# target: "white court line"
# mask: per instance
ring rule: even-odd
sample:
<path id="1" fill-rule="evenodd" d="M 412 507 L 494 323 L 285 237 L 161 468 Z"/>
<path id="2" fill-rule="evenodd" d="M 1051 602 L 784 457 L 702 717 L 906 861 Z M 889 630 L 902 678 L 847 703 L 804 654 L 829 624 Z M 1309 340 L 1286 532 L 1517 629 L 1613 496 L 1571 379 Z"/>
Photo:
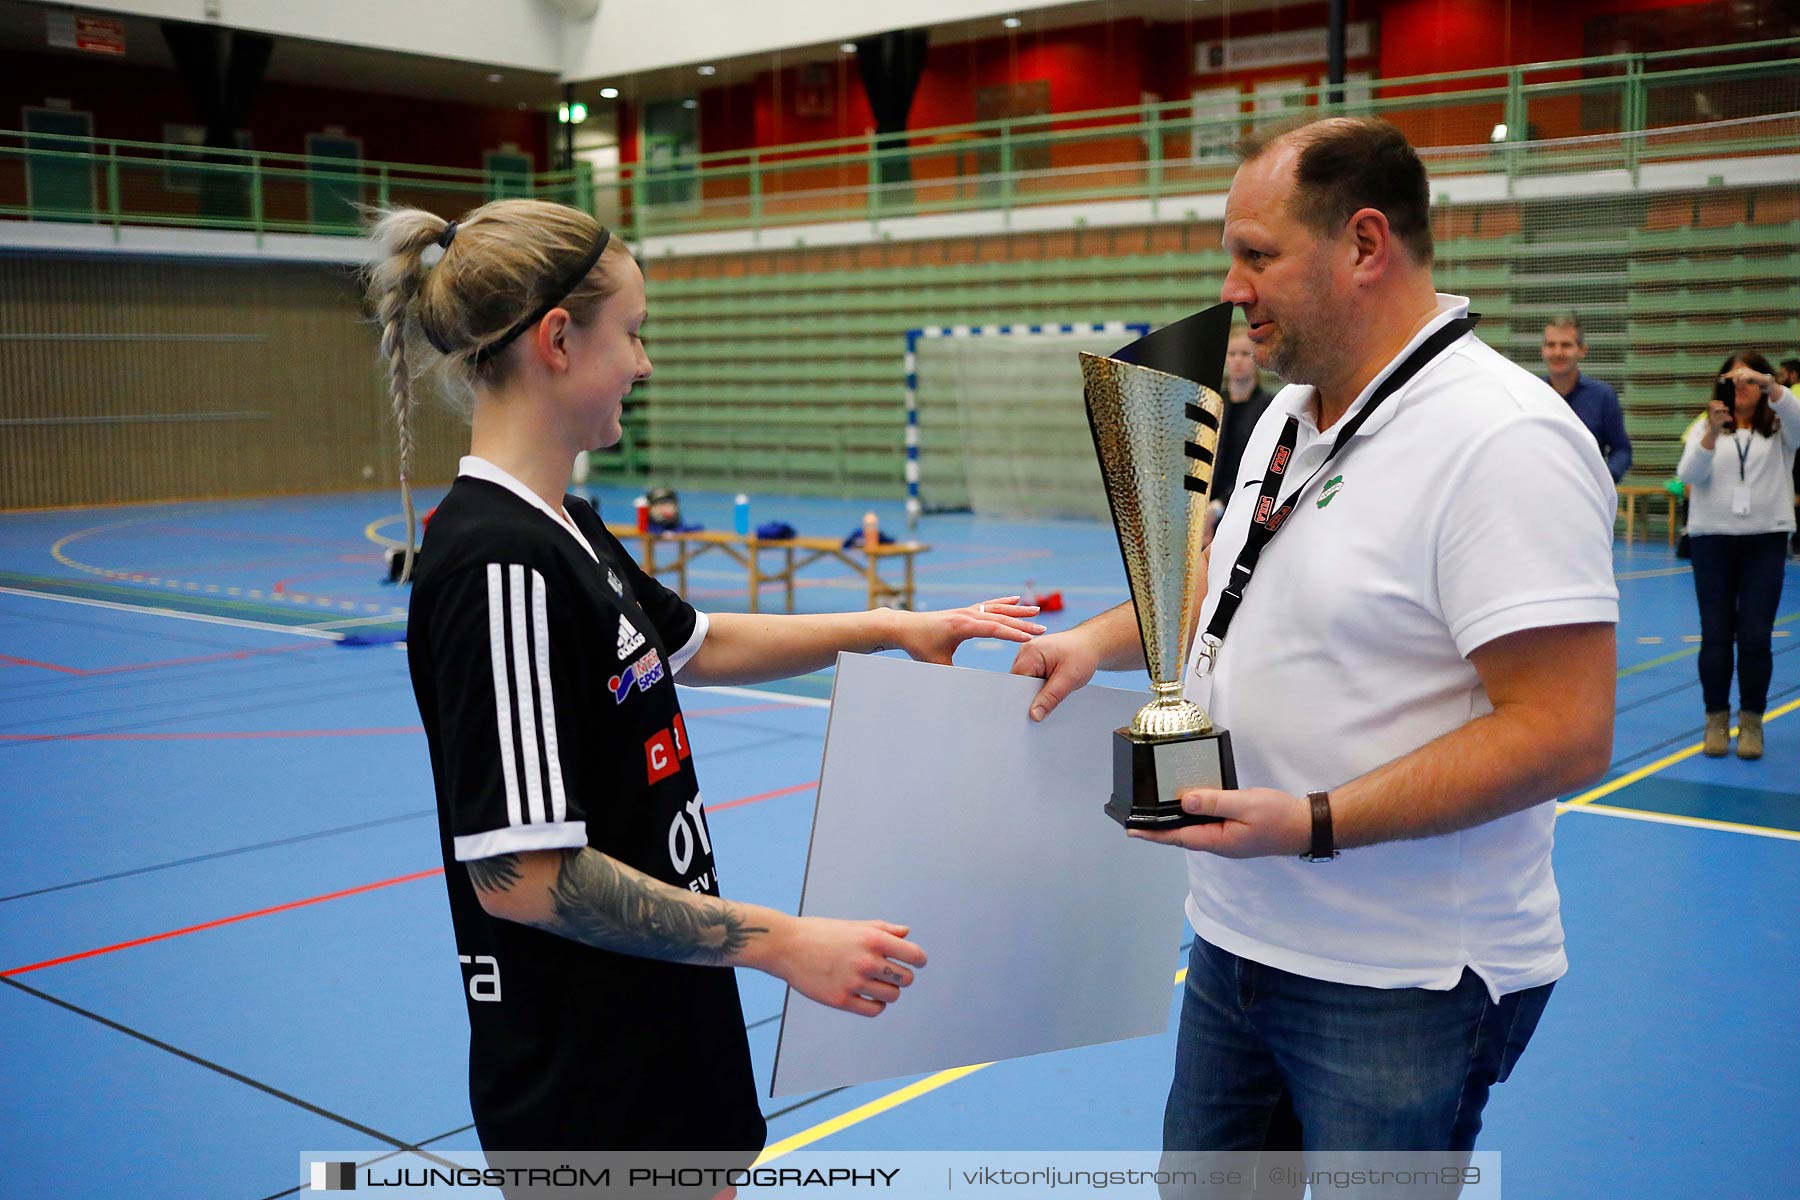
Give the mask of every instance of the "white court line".
<path id="1" fill-rule="evenodd" d="M 405 620 L 401 614 L 382 614 L 374 616 L 344 619 L 318 623 L 305 627 L 316 630 L 340 630 L 375 624 L 390 624 Z"/>
<path id="2" fill-rule="evenodd" d="M 1646 822 L 1720 831 L 1800 842 L 1800 831 L 1753 825 L 1604 805 L 1588 804 L 1559 810 L 1559 818 L 1566 813 L 1589 813 L 1594 815 Z"/>
<path id="3" fill-rule="evenodd" d="M 291 626 L 209 615 L 181 612 L 175 610 L 53 594 L 0 586 L 0 594 L 12 595 L 132 613 L 167 617 L 198 622 L 339 641 L 346 636 L 335 629 L 354 625 L 383 622 L 393 618 L 361 618 L 309 626 Z M 736 696 L 761 701 L 776 701 L 800 707 L 830 708 L 830 700 L 734 686 L 715 686 L 689 689 L 715 694 Z"/>
<path id="4" fill-rule="evenodd" d="M 711 694 L 736 696 L 755 700 L 783 702 L 802 707 L 830 708 L 830 700 L 734 686 L 715 686 L 699 687 L 685 684 L 681 687 L 689 690 Z"/>
<path id="5" fill-rule="evenodd" d="M 319 627 L 283 625 L 214 615 L 183 612 L 166 608 L 129 604 L 40 592 L 0 586 L 0 594 L 5 594 L 131 613 L 166 617 L 210 624 L 337 641 L 343 640 L 343 634 Z"/>

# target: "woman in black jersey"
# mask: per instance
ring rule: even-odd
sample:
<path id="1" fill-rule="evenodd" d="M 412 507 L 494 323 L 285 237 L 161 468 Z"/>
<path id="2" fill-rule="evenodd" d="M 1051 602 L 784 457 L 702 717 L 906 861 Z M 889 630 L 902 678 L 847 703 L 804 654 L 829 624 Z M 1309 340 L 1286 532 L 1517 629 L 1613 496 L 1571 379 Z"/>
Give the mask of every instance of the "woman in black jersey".
<path id="1" fill-rule="evenodd" d="M 961 610 L 784 616 L 700 613 L 640 569 L 585 502 L 562 492 L 576 454 L 618 441 L 623 397 L 652 371 L 640 332 L 647 315 L 642 275 L 629 253 L 583 212 L 544 202 L 506 199 L 449 222 L 420 210 L 389 210 L 375 221 L 369 284 L 388 366 L 411 545 L 411 378 L 422 355 L 464 383 L 472 446 L 419 551 L 407 633 L 411 676 L 430 747 L 447 884 L 471 1025 L 470 1089 L 477 1130 L 487 1152 L 617 1150 L 730 1153 L 741 1164 L 765 1142 L 732 966 L 757 967 L 819 1003 L 874 1017 L 910 983 L 926 955 L 896 923 L 803 918 L 723 898 L 674 678 L 696 685 L 746 683 L 822 669 L 840 652 L 901 648 L 917 659 L 943 663 L 970 636 L 1028 640 L 1035 610 L 1011 597 Z"/>

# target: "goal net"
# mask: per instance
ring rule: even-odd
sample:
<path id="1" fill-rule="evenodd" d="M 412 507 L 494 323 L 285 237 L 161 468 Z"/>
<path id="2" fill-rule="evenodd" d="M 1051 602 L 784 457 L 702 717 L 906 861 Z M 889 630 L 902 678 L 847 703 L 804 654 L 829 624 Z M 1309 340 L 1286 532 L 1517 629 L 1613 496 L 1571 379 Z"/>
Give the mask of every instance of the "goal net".
<path id="1" fill-rule="evenodd" d="M 1010 518 L 1077 517 L 1107 520 L 1110 516 L 1086 416 L 1078 351 L 1109 355 L 1149 330 L 1147 325 L 1116 322 L 1103 324 L 925 327 L 907 333 L 906 369 L 908 513 L 913 520 L 922 511 L 967 511 Z"/>

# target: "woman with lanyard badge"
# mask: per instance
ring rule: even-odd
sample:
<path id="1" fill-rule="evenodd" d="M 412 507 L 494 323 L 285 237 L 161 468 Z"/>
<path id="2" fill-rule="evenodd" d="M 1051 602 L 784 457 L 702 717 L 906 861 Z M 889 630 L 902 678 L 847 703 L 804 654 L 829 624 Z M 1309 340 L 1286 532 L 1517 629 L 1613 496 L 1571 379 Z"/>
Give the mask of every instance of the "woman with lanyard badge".
<path id="1" fill-rule="evenodd" d="M 1724 362 L 1706 416 L 1689 431 L 1676 474 L 1688 488 L 1693 575 L 1700 610 L 1702 638 L 1698 664 L 1706 711 L 1704 754 L 1717 758 L 1727 754 L 1730 720 L 1730 688 L 1735 640 L 1740 703 L 1737 756 L 1755 760 L 1763 754 L 1762 722 L 1772 670 L 1772 629 L 1783 585 L 1788 539 L 1795 529 L 1791 476 L 1800 433 L 1800 400 L 1774 380 L 1769 362 L 1759 353 L 1744 350 Z"/>
<path id="2" fill-rule="evenodd" d="M 470 1103 L 488 1160 L 512 1151 L 714 1151 L 743 1166 L 765 1139 L 732 966 L 758 967 L 817 1002 L 871 1017 L 896 1000 L 926 957 L 901 924 L 807 918 L 722 899 L 707 821 L 674 683 L 741 685 L 825 668 L 839 652 L 898 648 L 921 660 L 945 663 L 967 637 L 1029 640 L 1035 610 L 1009 597 L 960 610 L 783 616 L 700 613 L 639 569 L 590 505 L 563 492 L 576 454 L 618 441 L 623 397 L 652 371 L 641 332 L 647 316 L 643 278 L 633 257 L 586 213 L 542 201 L 491 202 L 453 223 L 417 209 L 383 212 L 374 223 L 370 286 L 392 393 L 411 546 L 411 382 L 417 355 L 436 358 L 466 394 L 472 448 L 420 547 L 408 626 L 409 666 L 430 749 L 449 895 L 470 1023 Z"/>

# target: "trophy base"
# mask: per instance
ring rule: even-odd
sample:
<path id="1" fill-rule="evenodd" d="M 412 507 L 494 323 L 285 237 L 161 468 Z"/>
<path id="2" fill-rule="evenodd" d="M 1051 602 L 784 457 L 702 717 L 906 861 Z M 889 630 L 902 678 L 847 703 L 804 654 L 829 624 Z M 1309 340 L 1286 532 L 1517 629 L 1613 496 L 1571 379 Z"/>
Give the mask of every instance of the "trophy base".
<path id="1" fill-rule="evenodd" d="M 1217 822 L 1221 818 L 1190 815 L 1182 810 L 1178 794 L 1193 787 L 1232 789 L 1238 787 L 1228 732 L 1220 729 L 1207 734 L 1151 738 L 1133 735 L 1128 727 L 1115 730 L 1113 793 L 1103 811 L 1128 829 L 1168 830 L 1192 825 Z"/>

